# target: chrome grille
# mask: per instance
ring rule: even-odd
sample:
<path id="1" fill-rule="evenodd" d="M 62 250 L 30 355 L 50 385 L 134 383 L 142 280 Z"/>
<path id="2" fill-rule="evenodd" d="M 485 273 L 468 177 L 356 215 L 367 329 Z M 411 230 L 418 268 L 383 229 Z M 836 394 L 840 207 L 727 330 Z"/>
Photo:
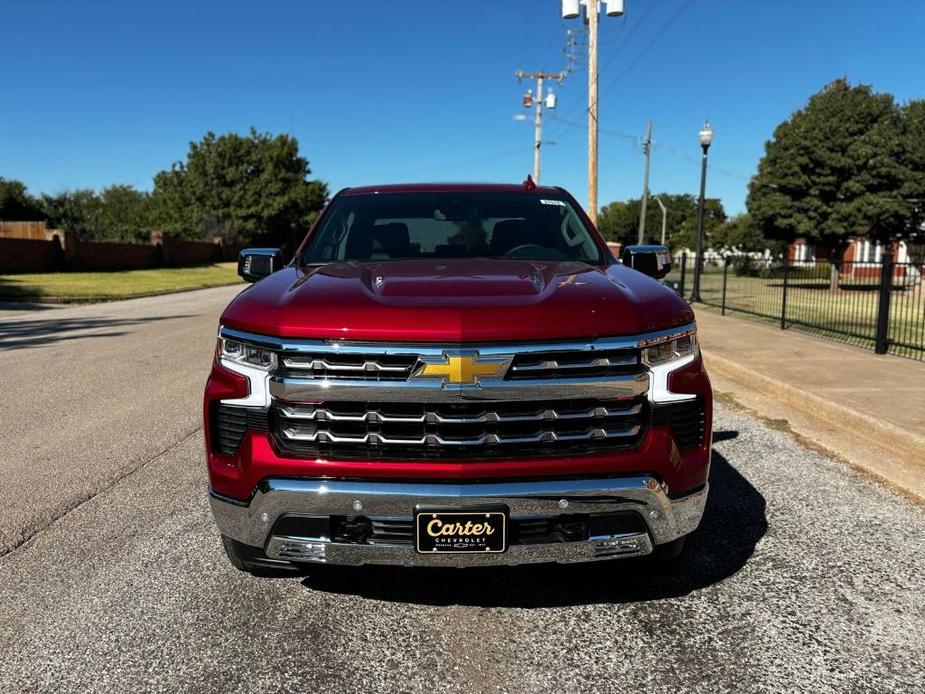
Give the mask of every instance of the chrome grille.
<path id="1" fill-rule="evenodd" d="M 280 361 L 280 374 L 299 378 L 370 380 L 381 381 L 403 381 L 408 379 L 417 361 L 417 355 L 401 355 L 350 353 L 283 354 Z"/>
<path id="2" fill-rule="evenodd" d="M 522 353 L 515 356 L 507 378 L 511 380 L 530 379 L 545 379 L 591 377 L 604 377 L 631 373 L 639 369 L 639 356 L 637 350 L 605 350 L 599 351 L 567 350 L 544 352 Z"/>
<path id="3" fill-rule="evenodd" d="M 438 358 L 443 355 L 444 348 L 424 345 L 403 345 L 383 347 L 352 343 L 332 343 L 323 349 L 281 353 L 277 376 L 281 378 L 346 381 L 407 381 L 422 369 L 427 358 Z M 486 358 L 502 355 L 511 359 L 512 363 L 504 377 L 506 381 L 581 378 L 597 378 L 638 373 L 641 369 L 638 350 L 633 348 L 601 348 L 591 343 L 578 346 L 573 344 L 540 344 L 507 347 L 500 345 L 487 347 L 472 346 L 465 349 L 482 354 Z M 447 346 L 448 351 L 453 351 L 453 346 Z"/>
<path id="4" fill-rule="evenodd" d="M 387 343 L 269 337 L 222 327 L 221 336 L 274 351 L 278 364 L 262 382 L 252 378 L 252 399 L 267 402 L 270 414 L 269 428 L 276 448 L 283 456 L 370 460 L 464 459 L 469 460 L 575 456 L 607 449 L 636 447 L 645 436 L 653 411 L 647 400 L 654 375 L 641 361 L 641 349 L 695 330 L 693 323 L 634 336 L 589 338 L 560 341 L 481 344 Z M 686 427 L 692 430 L 701 419 Z"/>
<path id="5" fill-rule="evenodd" d="M 277 403 L 274 408 L 273 429 L 277 444 L 286 452 L 343 457 L 432 458 L 436 457 L 477 458 L 507 456 L 588 452 L 596 448 L 635 445 L 643 433 L 645 418 L 643 398 L 626 400 L 575 400 L 540 402 L 468 402 L 446 403 L 332 402 L 321 404 Z"/>

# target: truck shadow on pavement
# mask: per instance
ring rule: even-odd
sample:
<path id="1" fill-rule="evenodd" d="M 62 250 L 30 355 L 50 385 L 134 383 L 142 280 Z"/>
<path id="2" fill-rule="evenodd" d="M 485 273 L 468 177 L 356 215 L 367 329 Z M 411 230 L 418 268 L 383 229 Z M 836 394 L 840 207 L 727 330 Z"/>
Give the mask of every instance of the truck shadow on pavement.
<path id="1" fill-rule="evenodd" d="M 0 351 L 33 347 L 69 340 L 83 338 L 110 337 L 122 335 L 126 332 L 112 329 L 171 319 L 190 317 L 190 315 L 173 315 L 132 318 L 99 318 L 43 319 L 0 321 Z M 105 330 L 101 332 L 87 332 L 101 329 Z"/>
<path id="2" fill-rule="evenodd" d="M 684 554 L 675 562 L 662 565 L 649 557 L 572 565 L 546 565 L 458 569 L 381 567 L 316 567 L 302 581 L 304 587 L 323 592 L 356 595 L 379 600 L 441 606 L 454 605 L 530 608 L 647 601 L 678 597 L 723 581 L 738 572 L 748 561 L 767 529 L 766 502 L 762 494 L 715 449 L 712 454 L 708 503 L 700 527 L 689 537 Z M 715 441 L 735 438 L 739 432 L 716 432 Z"/>
<path id="3" fill-rule="evenodd" d="M 57 304 L 44 303 L 28 301 L 7 301 L 0 299 L 0 312 L 32 312 L 50 310 L 61 307 Z M 2 281 L 0 281 L 0 290 L 3 286 Z"/>

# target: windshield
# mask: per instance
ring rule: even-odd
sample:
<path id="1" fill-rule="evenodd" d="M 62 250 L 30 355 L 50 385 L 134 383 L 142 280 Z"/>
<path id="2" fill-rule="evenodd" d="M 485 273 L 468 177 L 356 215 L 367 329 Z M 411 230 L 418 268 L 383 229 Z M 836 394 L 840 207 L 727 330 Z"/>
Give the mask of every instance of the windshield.
<path id="1" fill-rule="evenodd" d="M 336 198 L 309 243 L 302 259 L 305 265 L 338 261 L 384 261 L 398 259 L 503 258 L 580 261 L 591 264 L 602 264 L 601 251 L 571 204 L 563 196 L 513 192 L 427 192 L 351 195 Z"/>

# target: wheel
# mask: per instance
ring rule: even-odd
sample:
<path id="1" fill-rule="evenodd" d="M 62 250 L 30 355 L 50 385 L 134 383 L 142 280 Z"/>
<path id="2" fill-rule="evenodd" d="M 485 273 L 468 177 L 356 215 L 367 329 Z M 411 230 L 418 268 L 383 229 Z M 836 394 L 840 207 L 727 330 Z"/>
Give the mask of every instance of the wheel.
<path id="1" fill-rule="evenodd" d="M 270 577 L 289 576 L 300 571 L 299 567 L 285 561 L 271 559 L 267 557 L 260 548 L 250 546 L 226 536 L 222 535 L 222 544 L 229 561 L 236 569 L 260 577 Z"/>
<path id="2" fill-rule="evenodd" d="M 677 560 L 682 554 L 686 545 L 687 535 L 683 535 L 670 542 L 655 546 L 652 556 L 654 560 L 660 563 L 671 563 Z"/>

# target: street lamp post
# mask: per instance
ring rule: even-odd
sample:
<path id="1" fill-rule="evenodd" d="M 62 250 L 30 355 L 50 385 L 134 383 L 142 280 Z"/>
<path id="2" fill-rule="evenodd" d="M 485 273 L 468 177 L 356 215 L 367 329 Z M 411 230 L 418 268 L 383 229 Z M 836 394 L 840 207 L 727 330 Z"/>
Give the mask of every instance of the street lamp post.
<path id="1" fill-rule="evenodd" d="M 661 244 L 664 245 L 666 244 L 667 211 L 667 209 L 660 197 L 655 197 L 654 199 L 658 205 L 661 211 L 662 216 L 661 237 Z"/>
<path id="2" fill-rule="evenodd" d="M 705 193 L 708 151 L 713 139 L 713 129 L 707 121 L 699 131 L 699 139 L 702 149 L 702 163 L 696 244 L 696 255 L 694 273 L 693 291 L 691 297 L 691 302 L 701 302 L 700 291 L 701 270 L 703 263 L 703 230 L 705 199 Z"/>

